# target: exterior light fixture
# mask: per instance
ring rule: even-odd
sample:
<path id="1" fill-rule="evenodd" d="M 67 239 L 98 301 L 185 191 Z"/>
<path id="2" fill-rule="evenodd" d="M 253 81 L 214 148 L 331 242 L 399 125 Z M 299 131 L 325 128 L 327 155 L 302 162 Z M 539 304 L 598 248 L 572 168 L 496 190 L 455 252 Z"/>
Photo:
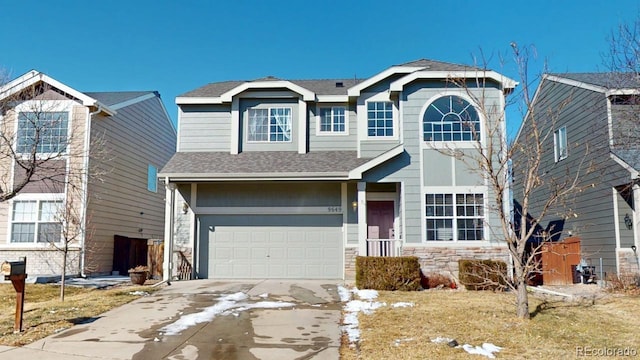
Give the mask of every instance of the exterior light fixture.
<path id="1" fill-rule="evenodd" d="M 635 245 L 632 245 L 631 248 L 634 253 L 636 253 L 637 248 L 636 247 Z"/>
<path id="2" fill-rule="evenodd" d="M 628 230 L 631 230 L 633 227 L 633 223 L 631 218 L 628 213 L 626 213 L 624 218 L 624 222 Z"/>
<path id="3" fill-rule="evenodd" d="M 187 203 L 185 202 L 183 202 L 182 207 L 182 212 L 183 214 L 187 214 L 189 207 Z"/>
<path id="4" fill-rule="evenodd" d="M 356 210 L 358 206 L 358 203 L 355 199 L 351 204 L 354 211 Z"/>

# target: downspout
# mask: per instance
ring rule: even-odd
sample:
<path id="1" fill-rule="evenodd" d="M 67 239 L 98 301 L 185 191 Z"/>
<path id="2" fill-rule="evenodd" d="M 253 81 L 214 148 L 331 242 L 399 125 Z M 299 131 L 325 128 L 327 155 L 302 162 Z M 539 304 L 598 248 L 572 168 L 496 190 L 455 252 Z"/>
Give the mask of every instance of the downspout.
<path id="1" fill-rule="evenodd" d="M 85 130 L 85 149 L 83 163 L 83 186 L 81 203 L 82 215 L 82 235 L 80 239 L 80 275 L 82 278 L 86 278 L 85 267 L 86 248 L 85 247 L 86 239 L 88 196 L 89 166 L 90 140 L 91 136 L 91 125 L 93 116 L 103 111 L 102 110 L 102 105 L 98 104 L 97 106 L 97 110 L 93 112 L 88 112 L 88 107 L 87 110 L 88 115 L 87 118 L 87 124 Z"/>
<path id="2" fill-rule="evenodd" d="M 173 258 L 174 236 L 175 206 L 174 202 L 175 196 L 175 189 L 176 185 L 174 183 L 170 183 L 169 177 L 165 177 L 165 232 L 164 236 L 165 250 L 164 256 L 163 279 L 169 285 L 173 274 Z"/>

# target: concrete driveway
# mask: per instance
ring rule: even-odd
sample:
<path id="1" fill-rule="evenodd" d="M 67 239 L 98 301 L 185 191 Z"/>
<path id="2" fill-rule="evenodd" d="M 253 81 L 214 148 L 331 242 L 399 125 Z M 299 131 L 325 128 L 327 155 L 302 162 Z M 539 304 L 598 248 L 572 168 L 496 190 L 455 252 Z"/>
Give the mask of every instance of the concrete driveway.
<path id="1" fill-rule="evenodd" d="M 160 291 L 108 312 L 91 323 L 79 325 L 21 348 L 0 348 L 0 359 L 10 359 L 177 359 L 339 359 L 341 305 L 337 290 L 338 281 L 286 281 L 276 280 L 232 281 L 194 280 L 173 283 Z"/>

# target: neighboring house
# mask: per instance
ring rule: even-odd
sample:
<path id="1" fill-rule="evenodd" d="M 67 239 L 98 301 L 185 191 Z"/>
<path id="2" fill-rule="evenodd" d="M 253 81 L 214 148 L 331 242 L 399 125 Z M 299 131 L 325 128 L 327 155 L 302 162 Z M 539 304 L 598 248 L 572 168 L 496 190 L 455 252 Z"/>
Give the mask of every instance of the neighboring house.
<path id="1" fill-rule="evenodd" d="M 640 248 L 640 216 L 633 205 L 640 200 L 639 176 L 640 172 L 640 133 L 638 129 L 640 109 L 636 100 L 640 86 L 636 74 L 606 73 L 566 73 L 562 74 L 545 74 L 534 96 L 532 108 L 522 124 L 516 142 L 527 146 L 535 122 L 541 135 L 548 134 L 542 145 L 543 150 L 540 171 L 544 185 L 532 193 L 530 213 L 534 217 L 539 216 L 542 203 L 550 196 L 548 184 L 562 184 L 566 187 L 576 181 L 576 189 L 552 208 L 539 226 L 555 241 L 562 240 L 568 237 L 578 237 L 581 242 L 580 258 L 584 259 L 588 265 L 596 266 L 596 275 L 622 274 L 626 272 L 639 270 L 635 248 Z M 518 174 L 526 170 L 525 159 L 516 156 L 513 163 L 514 171 L 514 198 L 517 211 L 522 199 L 522 182 L 525 178 Z"/>
<path id="2" fill-rule="evenodd" d="M 227 81 L 208 84 L 178 97 L 178 151 L 158 175 L 167 185 L 167 198 L 174 201 L 167 206 L 165 264 L 174 268 L 173 277 L 226 278 L 353 278 L 356 256 L 418 256 L 425 272 L 457 272 L 459 258 L 498 258 L 508 261 L 507 251 L 497 232 L 491 229 L 497 219 L 487 211 L 492 201 L 488 186 L 479 175 L 456 158 L 442 154 L 435 148 L 449 146 L 472 151 L 474 133 L 486 144 L 485 122 L 504 121 L 502 117 L 485 119 L 467 91 L 484 99 L 486 107 L 500 107 L 516 83 L 492 71 L 485 72 L 473 67 L 428 60 L 419 60 L 390 68 L 368 79 L 283 80 L 271 77 L 250 81 Z M 448 80 L 469 78 L 469 89 L 458 88 Z M 475 87 L 477 78 L 486 83 L 486 88 Z"/>
<path id="3" fill-rule="evenodd" d="M 157 172 L 175 152 L 176 132 L 157 91 L 100 92 L 80 92 L 40 72 L 32 71 L 0 87 L 1 100 L 12 99 L 0 117 L 5 134 L 13 132 L 15 139 L 10 139 L 19 157 L 36 142 L 37 158 L 43 158 L 52 152 L 60 154 L 36 170 L 35 182 L 30 183 L 13 198 L 0 204 L 0 260 L 14 261 L 23 256 L 27 256 L 27 274 L 32 275 L 62 274 L 62 252 L 54 250 L 69 241 L 67 274 L 110 274 L 114 270 L 126 273 L 128 267 L 147 264 L 146 251 L 148 239 L 164 239 L 164 188 L 158 184 Z M 16 165 L 16 158 L 2 158 L 0 164 L 4 184 L 17 183 L 23 173 Z M 34 122 L 25 121 L 36 116 L 43 130 L 36 131 Z M 67 236 L 67 229 L 75 231 L 72 237 Z M 61 216 L 69 209 L 72 217 Z M 41 140 L 33 140 L 37 131 Z"/>

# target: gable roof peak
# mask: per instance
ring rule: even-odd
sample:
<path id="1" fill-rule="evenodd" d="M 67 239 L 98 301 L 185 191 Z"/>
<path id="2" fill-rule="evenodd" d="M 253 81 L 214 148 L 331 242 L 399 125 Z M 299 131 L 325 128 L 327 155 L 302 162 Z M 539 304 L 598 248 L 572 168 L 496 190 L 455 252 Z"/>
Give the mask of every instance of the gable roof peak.
<path id="1" fill-rule="evenodd" d="M 475 71 L 483 69 L 478 67 L 459 64 L 434 60 L 424 58 L 420 58 L 422 59 L 415 60 L 394 66 L 409 67 L 422 67 L 426 70 L 439 71 L 452 71 L 471 70 Z"/>

